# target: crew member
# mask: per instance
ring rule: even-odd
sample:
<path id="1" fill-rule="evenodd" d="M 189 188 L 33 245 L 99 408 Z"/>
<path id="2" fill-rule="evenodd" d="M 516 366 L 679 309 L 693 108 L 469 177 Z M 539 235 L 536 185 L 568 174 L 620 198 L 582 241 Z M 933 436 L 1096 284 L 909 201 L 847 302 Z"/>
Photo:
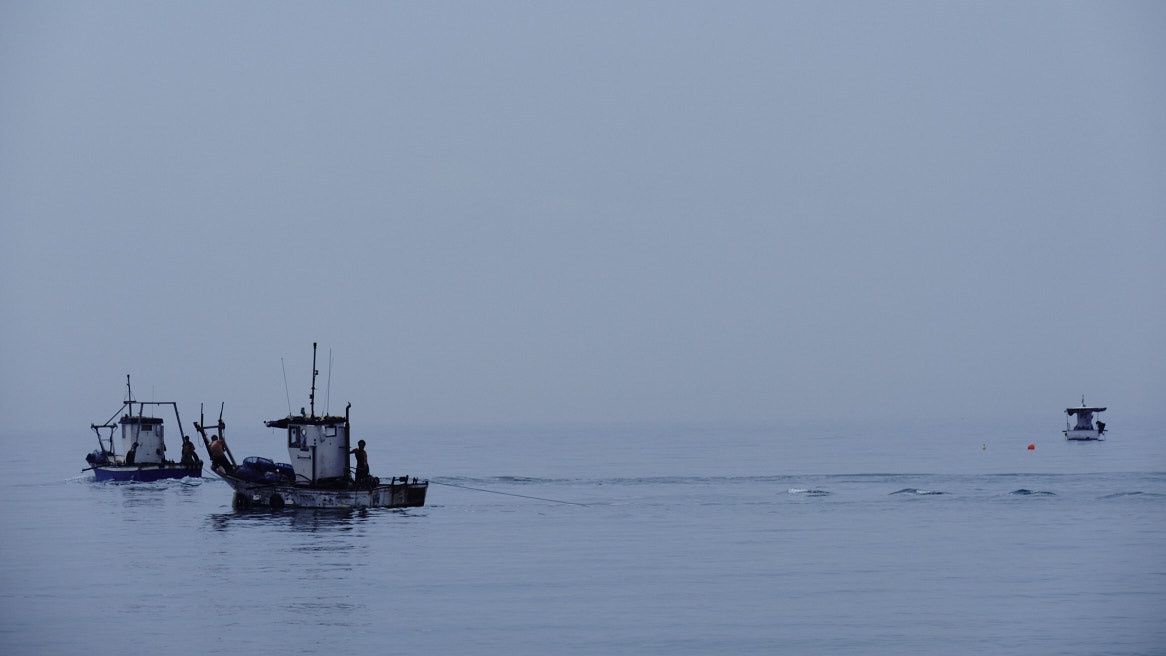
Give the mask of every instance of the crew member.
<path id="1" fill-rule="evenodd" d="M 181 464 L 190 471 L 202 467 L 195 450 L 193 442 L 188 438 L 184 437 L 181 455 Z"/>
<path id="2" fill-rule="evenodd" d="M 350 451 L 350 453 L 356 456 L 355 480 L 357 485 L 369 476 L 369 470 L 367 458 L 367 454 L 364 448 L 366 444 L 364 440 L 359 440 L 357 448 Z"/>
<path id="3" fill-rule="evenodd" d="M 224 471 L 230 472 L 234 469 L 224 454 L 225 450 L 225 443 L 218 435 L 214 435 L 208 447 L 208 452 L 211 458 L 212 471 L 216 467 L 222 467 Z"/>

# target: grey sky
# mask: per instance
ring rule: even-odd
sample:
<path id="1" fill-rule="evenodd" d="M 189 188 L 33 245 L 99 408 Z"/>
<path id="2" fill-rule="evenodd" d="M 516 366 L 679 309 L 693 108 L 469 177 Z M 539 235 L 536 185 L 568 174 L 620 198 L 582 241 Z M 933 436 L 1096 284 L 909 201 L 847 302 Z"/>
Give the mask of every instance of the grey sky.
<path id="1" fill-rule="evenodd" d="M 331 410 L 352 401 L 363 425 L 576 421 L 750 421 L 969 417 L 987 405 L 994 416 L 1056 414 L 1082 395 L 1128 414 L 1156 412 L 1166 393 L 1166 6 L 1159 2 L 729 3 L 673 2 L 7 3 L 0 5 L 1 407 L 9 429 L 81 430 L 117 409 L 126 372 L 133 375 L 139 397 L 178 401 L 190 421 L 201 403 L 226 402 L 228 423 L 249 431 L 288 411 L 279 359 L 286 358 L 293 406 L 306 405 L 311 342 L 320 342 L 323 378 L 332 349 Z"/>

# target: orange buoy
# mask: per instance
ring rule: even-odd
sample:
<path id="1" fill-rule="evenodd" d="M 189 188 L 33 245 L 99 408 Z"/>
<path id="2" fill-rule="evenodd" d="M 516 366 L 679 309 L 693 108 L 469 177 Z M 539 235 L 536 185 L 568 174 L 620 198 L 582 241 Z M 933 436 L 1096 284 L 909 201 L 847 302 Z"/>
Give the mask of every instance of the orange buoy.
<path id="1" fill-rule="evenodd" d="M 1030 443 L 1027 447 L 1028 450 L 1033 450 L 1035 449 L 1035 445 L 1032 443 Z"/>

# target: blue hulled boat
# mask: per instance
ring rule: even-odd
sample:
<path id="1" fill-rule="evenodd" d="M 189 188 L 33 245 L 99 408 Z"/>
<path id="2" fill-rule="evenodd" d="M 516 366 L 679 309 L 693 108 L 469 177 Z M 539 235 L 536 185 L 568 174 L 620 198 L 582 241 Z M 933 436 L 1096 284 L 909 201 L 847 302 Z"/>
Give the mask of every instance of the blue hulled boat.
<path id="1" fill-rule="evenodd" d="M 90 425 L 98 436 L 99 448 L 85 456 L 89 466 L 83 471 L 92 470 L 97 481 L 138 481 L 143 482 L 190 477 L 201 477 L 202 464 L 195 451 L 193 444 L 183 432 L 176 402 L 134 401 L 129 377 L 127 374 L 127 399 L 106 423 Z M 164 421 L 161 417 L 147 416 L 143 410 L 148 406 L 171 406 L 183 445 L 181 459 L 177 462 L 167 459 L 164 435 Z M 114 435 L 120 428 L 120 445 Z M 111 422 L 120 414 L 117 424 Z M 108 430 L 108 435 L 103 436 L 102 430 Z"/>

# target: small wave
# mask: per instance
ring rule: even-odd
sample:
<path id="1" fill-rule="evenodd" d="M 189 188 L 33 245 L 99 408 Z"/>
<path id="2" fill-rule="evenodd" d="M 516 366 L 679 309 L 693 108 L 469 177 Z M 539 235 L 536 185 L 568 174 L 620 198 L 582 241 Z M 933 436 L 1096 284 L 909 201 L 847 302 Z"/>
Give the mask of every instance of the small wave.
<path id="1" fill-rule="evenodd" d="M 1055 493 L 1047 491 L 1033 490 L 1022 488 L 1010 492 L 1011 495 L 1026 496 L 1032 495 L 1037 496 L 1055 496 Z"/>
<path id="2" fill-rule="evenodd" d="M 1130 497 L 1159 499 L 1166 498 L 1166 495 L 1159 493 L 1148 493 L 1140 491 L 1132 491 L 1130 492 L 1120 492 L 1107 495 L 1100 497 L 1102 499 L 1130 498 Z"/>
<path id="3" fill-rule="evenodd" d="M 1126 497 L 1139 496 L 1144 494 L 1140 491 L 1136 491 L 1132 492 L 1120 492 L 1106 495 L 1100 498 L 1104 499 L 1110 499 Z"/>
<path id="4" fill-rule="evenodd" d="M 816 489 L 794 488 L 790 488 L 787 494 L 800 494 L 808 496 L 827 496 L 831 494 L 829 491 Z"/>
<path id="5" fill-rule="evenodd" d="M 918 495 L 923 496 L 930 495 L 942 495 L 947 494 L 946 492 L 912 488 L 905 488 L 892 493 L 890 494 L 895 495 L 895 494 Z"/>

